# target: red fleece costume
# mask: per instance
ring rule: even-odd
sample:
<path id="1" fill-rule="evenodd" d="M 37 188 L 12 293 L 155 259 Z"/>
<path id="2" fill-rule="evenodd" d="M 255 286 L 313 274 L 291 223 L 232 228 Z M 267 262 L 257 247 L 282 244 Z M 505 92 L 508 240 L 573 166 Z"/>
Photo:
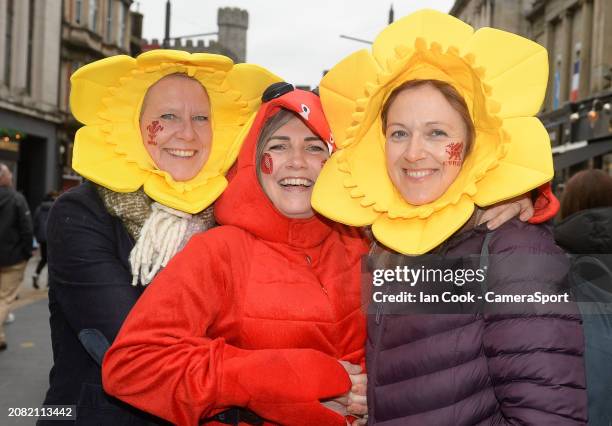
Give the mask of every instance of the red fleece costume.
<path id="1" fill-rule="evenodd" d="M 214 209 L 220 226 L 194 237 L 158 276 L 135 305 L 116 340 L 106 355 L 103 366 L 103 383 L 107 391 L 134 406 L 181 425 L 196 425 L 204 419 L 234 406 L 247 408 L 271 422 L 292 425 L 345 425 L 344 418 L 321 405 L 319 400 L 337 396 L 350 390 L 350 379 L 337 359 L 358 363 L 364 361 L 365 320 L 360 304 L 361 256 L 367 253 L 367 243 L 359 232 L 315 216 L 309 219 L 289 219 L 278 212 L 263 192 L 256 176 L 255 163 L 256 140 L 264 123 L 282 107 L 298 112 L 309 127 L 327 142 L 331 139 L 317 95 L 296 90 L 263 105 L 242 148 L 235 175 Z"/>

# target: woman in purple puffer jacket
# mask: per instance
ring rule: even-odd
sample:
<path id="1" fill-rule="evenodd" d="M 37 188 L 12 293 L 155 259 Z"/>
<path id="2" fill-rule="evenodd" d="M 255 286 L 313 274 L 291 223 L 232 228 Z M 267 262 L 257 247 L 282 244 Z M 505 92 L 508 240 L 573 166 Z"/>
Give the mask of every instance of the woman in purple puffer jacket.
<path id="1" fill-rule="evenodd" d="M 369 260 L 376 279 L 386 271 L 395 276 L 387 287 L 374 280 L 373 301 L 378 303 L 375 315 L 369 315 L 367 350 L 369 424 L 386 425 L 586 425 L 587 410 L 583 353 L 584 343 L 580 315 L 567 295 L 568 262 L 565 253 L 555 244 L 549 227 L 511 220 L 492 233 L 478 222 L 483 208 L 534 189 L 552 178 L 553 170 L 548 134 L 535 116 L 545 93 L 547 74 L 547 53 L 541 46 L 509 33 L 486 28 L 477 31 L 453 17 L 431 11 L 420 11 L 393 24 L 377 37 L 371 54 L 360 50 L 334 67 L 322 80 L 320 90 L 323 104 L 340 150 L 328 160 L 317 182 L 313 196 L 313 207 L 331 219 L 356 226 L 371 225 L 374 241 Z M 418 304 L 410 302 L 410 294 L 418 301 L 421 294 L 439 296 L 466 297 L 459 303 Z M 442 270 L 432 280 L 394 274 L 405 267 L 422 274 Z"/>
<path id="2" fill-rule="evenodd" d="M 531 313 L 519 315 L 521 309 L 528 310 L 530 306 L 522 305 L 509 313 L 461 314 L 443 313 L 435 314 L 369 315 L 367 348 L 368 392 L 370 424 L 393 425 L 577 425 L 586 423 L 586 400 L 583 355 L 584 345 L 580 317 L 571 305 L 566 307 L 549 304 L 537 306 Z M 559 291 L 568 269 L 564 254 L 552 241 L 549 229 L 511 220 L 495 231 L 488 244 L 491 255 L 487 278 L 487 292 L 533 295 L 536 291 Z M 488 231 L 484 226 L 479 226 L 457 233 L 434 252 L 449 259 L 479 253 Z M 406 256 L 391 251 L 377 243 L 371 254 L 374 268 L 390 268 L 406 264 Z M 458 306 L 442 306 L 439 311 L 449 312 Z"/>

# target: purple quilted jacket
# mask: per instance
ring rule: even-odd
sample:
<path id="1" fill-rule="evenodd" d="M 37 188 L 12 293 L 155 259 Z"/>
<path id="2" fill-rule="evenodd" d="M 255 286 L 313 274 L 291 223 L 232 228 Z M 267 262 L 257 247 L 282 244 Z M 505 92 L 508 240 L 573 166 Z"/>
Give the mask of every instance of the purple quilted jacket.
<path id="1" fill-rule="evenodd" d="M 369 423 L 387 426 L 408 425 L 458 426 L 463 425 L 586 425 L 587 409 L 583 355 L 584 341 L 580 317 L 574 304 L 563 303 L 563 307 L 539 305 L 528 315 L 503 315 L 499 313 L 449 314 L 369 315 L 367 350 Z M 566 285 L 566 276 L 569 266 L 547 227 L 526 224 L 513 219 L 496 231 L 489 242 L 491 261 L 488 269 L 487 290 L 510 289 L 519 293 L 533 293 L 534 289 L 559 289 Z M 454 236 L 445 243 L 439 253 L 450 256 L 480 255 L 486 231 L 485 227 L 478 227 Z M 402 261 L 397 253 L 395 261 Z"/>

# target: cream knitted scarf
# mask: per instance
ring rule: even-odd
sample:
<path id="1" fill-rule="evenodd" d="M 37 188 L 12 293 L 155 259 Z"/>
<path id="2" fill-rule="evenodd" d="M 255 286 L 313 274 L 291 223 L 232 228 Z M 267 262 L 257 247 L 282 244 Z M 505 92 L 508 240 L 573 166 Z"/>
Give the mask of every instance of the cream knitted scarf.
<path id="1" fill-rule="evenodd" d="M 197 214 L 193 215 L 174 209 L 152 201 L 141 189 L 131 193 L 118 193 L 100 186 L 96 186 L 99 194 L 109 214 L 121 219 L 128 232 L 136 242 L 129 258 L 132 270 L 132 285 L 147 285 L 178 251 L 182 249 L 193 235 L 211 228 L 215 225 L 212 206 Z"/>

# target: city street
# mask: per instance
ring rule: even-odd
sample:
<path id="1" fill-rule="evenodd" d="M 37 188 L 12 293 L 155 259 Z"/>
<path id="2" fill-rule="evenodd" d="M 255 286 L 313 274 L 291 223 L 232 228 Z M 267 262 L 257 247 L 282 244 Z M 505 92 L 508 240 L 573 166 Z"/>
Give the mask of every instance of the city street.
<path id="1" fill-rule="evenodd" d="M 14 303 L 13 312 L 15 316 L 15 321 L 5 326 L 7 337 L 8 349 L 0 353 L 0 424 L 8 426 L 19 425 L 34 425 L 36 417 L 9 417 L 9 407 L 34 408 L 41 406 L 48 384 L 48 375 L 52 362 L 52 355 L 50 339 L 47 290 L 33 290 L 32 285 L 32 275 L 39 258 L 36 255 L 29 261 L 24 280 L 21 287 L 19 299 Z M 47 284 L 46 267 L 39 281 L 43 288 Z"/>
<path id="2" fill-rule="evenodd" d="M 612 425 L 612 298 L 612 147 L 612 0 L 444 0 L 430 1 L 314 0 L 306 2 L 251 0 L 0 0 L 0 426 L 47 424 L 47 420 L 91 425 L 228 423 L 233 424 L 445 424 L 470 425 L 494 423 Z M 34 275 L 48 249 L 54 262 L 51 294 L 47 268 Z"/>

